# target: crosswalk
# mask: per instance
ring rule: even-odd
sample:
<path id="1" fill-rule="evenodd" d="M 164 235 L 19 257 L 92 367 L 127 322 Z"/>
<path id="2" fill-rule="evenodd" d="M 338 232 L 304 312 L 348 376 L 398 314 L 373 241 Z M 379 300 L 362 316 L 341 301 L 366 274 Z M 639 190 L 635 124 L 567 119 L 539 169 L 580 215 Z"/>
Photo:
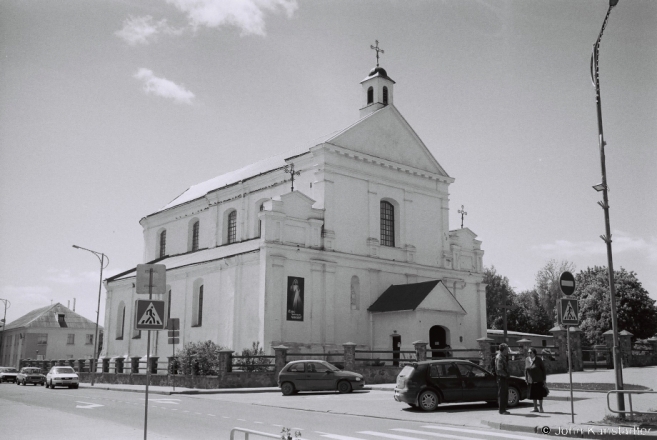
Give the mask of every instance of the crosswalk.
<path id="1" fill-rule="evenodd" d="M 315 431 L 322 438 L 337 440 L 368 440 L 381 439 L 404 440 L 429 440 L 442 439 L 465 440 L 498 440 L 502 439 L 517 440 L 533 440 L 545 437 L 540 435 L 526 434 L 513 434 L 509 432 L 497 432 L 486 430 L 473 429 L 464 427 L 456 427 L 437 425 L 424 425 L 417 429 L 399 428 L 392 428 L 388 430 L 376 431 L 359 431 L 353 435 L 344 435 Z"/>

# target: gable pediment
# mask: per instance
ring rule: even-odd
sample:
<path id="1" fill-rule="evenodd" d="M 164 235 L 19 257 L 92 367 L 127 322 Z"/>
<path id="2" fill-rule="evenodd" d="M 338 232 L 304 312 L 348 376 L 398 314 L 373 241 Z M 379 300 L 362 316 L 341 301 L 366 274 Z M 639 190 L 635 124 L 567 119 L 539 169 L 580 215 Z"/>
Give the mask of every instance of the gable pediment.
<path id="1" fill-rule="evenodd" d="M 393 105 L 389 105 L 363 118 L 356 123 L 326 141 L 328 143 L 353 151 L 358 152 L 415 168 L 443 176 L 449 177 L 445 171 L 405 119 Z"/>
<path id="2" fill-rule="evenodd" d="M 426 310 L 446 312 L 451 312 L 465 315 L 467 313 L 462 306 L 445 286 L 442 282 L 439 282 L 418 306 L 416 310 Z"/>

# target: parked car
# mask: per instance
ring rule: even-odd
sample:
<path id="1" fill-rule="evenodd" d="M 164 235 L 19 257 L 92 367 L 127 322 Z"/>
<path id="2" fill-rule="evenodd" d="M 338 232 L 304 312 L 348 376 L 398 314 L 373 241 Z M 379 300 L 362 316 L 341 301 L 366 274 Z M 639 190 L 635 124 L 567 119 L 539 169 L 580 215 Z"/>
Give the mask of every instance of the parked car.
<path id="1" fill-rule="evenodd" d="M 18 373 L 18 369 L 11 367 L 0 367 L 0 382 L 16 382 L 16 377 Z"/>
<path id="2" fill-rule="evenodd" d="M 435 410 L 440 403 L 485 401 L 496 405 L 498 392 L 496 377 L 491 373 L 471 362 L 466 360 L 432 360 L 413 363 L 404 367 L 397 377 L 394 395 L 395 400 L 428 411 Z M 509 390 L 508 407 L 514 407 L 522 400 L 528 398 L 529 388 L 524 378 L 509 377 Z"/>
<path id="3" fill-rule="evenodd" d="M 42 373 L 40 368 L 36 367 L 23 367 L 18 374 L 16 378 L 16 384 L 19 385 L 33 384 L 35 385 L 40 384 L 42 387 L 46 381 L 46 377 Z"/>
<path id="4" fill-rule="evenodd" d="M 54 389 L 57 386 L 66 386 L 69 388 L 73 388 L 77 389 L 79 386 L 79 378 L 73 367 L 57 366 L 53 366 L 47 374 L 46 377 L 46 388 Z"/>
<path id="5" fill-rule="evenodd" d="M 278 385 L 281 389 L 283 394 L 287 396 L 302 391 L 332 391 L 336 390 L 341 393 L 346 393 L 364 388 L 365 382 L 363 376 L 357 373 L 341 370 L 326 361 L 310 360 L 297 360 L 289 363 L 282 369 L 278 376 Z"/>

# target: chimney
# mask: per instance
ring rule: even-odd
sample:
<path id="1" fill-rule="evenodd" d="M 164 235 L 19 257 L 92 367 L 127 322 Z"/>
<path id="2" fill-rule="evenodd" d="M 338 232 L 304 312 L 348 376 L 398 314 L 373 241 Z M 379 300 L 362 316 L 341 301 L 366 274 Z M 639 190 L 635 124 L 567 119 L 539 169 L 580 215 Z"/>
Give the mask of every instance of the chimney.
<path id="1" fill-rule="evenodd" d="M 75 312 L 76 298 L 74 298 L 73 301 L 73 312 Z"/>

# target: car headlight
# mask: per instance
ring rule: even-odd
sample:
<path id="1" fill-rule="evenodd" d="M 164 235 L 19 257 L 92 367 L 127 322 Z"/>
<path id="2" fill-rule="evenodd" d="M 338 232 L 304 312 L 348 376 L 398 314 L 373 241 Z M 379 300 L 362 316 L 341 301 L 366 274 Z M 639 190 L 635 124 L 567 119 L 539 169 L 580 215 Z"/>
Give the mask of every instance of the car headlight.
<path id="1" fill-rule="evenodd" d="M 354 380 L 359 382 L 360 380 L 361 382 L 361 378 L 360 377 L 356 377 Z"/>

